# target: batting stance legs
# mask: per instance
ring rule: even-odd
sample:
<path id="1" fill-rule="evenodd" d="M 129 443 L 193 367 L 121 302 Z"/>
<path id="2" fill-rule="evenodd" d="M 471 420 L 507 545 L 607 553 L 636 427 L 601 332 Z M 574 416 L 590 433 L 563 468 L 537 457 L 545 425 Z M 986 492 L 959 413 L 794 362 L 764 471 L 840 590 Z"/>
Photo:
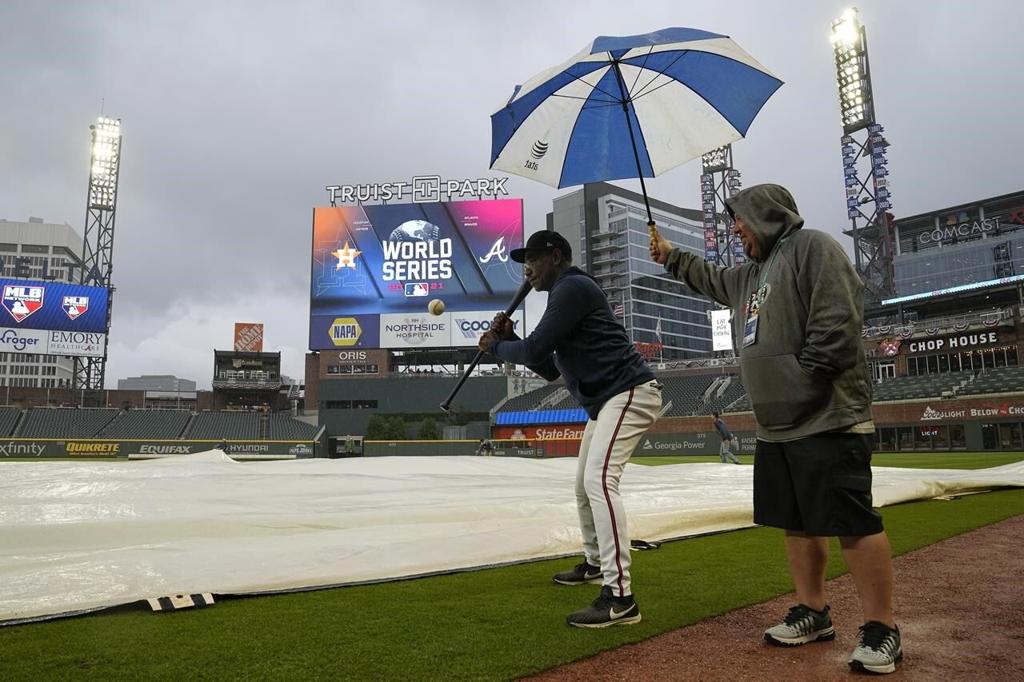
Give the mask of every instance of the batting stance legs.
<path id="1" fill-rule="evenodd" d="M 576 483 L 576 495 L 585 555 L 588 564 L 601 567 L 604 587 L 610 587 L 613 597 L 630 596 L 630 541 L 627 530 L 625 511 L 619 493 L 619 483 L 624 467 L 642 436 L 658 417 L 662 404 L 661 387 L 656 381 L 650 381 L 618 394 L 611 398 L 601 409 L 596 420 L 588 420 L 580 447 Z"/>

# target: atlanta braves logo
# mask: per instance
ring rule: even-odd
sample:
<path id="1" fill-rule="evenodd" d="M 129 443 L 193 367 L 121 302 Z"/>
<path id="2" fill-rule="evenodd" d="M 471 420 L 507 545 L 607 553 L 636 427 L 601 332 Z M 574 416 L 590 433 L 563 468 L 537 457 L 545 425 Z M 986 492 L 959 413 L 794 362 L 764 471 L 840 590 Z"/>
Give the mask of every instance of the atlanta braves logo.
<path id="1" fill-rule="evenodd" d="M 879 348 L 883 355 L 887 357 L 895 357 L 899 352 L 900 344 L 900 340 L 896 339 L 884 339 L 879 344 Z"/>
<path id="2" fill-rule="evenodd" d="M 3 290 L 2 305 L 18 324 L 43 306 L 45 288 L 38 286 L 5 285 Z"/>
<path id="3" fill-rule="evenodd" d="M 480 264 L 486 264 L 490 262 L 492 258 L 497 258 L 498 261 L 503 263 L 507 262 L 508 258 L 503 241 L 504 237 L 500 237 L 493 245 L 485 256 L 479 258 Z"/>

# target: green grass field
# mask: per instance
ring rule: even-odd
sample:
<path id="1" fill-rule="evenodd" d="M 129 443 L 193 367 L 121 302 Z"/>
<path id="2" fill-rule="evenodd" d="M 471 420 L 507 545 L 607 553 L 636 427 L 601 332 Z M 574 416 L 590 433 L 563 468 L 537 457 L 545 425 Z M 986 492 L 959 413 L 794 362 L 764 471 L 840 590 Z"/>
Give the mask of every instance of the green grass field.
<path id="1" fill-rule="evenodd" d="M 569 588 L 550 583 L 551 574 L 570 565 L 573 560 L 553 560 L 423 579 L 298 594 L 224 601 L 211 609 L 163 615 L 134 610 L 0 629 L 0 679 L 224 678 L 293 679 L 506 679 L 521 676 L 649 637 L 791 591 L 779 530 L 757 528 L 667 543 L 660 550 L 634 553 L 634 588 L 645 619 L 637 626 L 585 632 L 566 627 L 563 616 L 589 602 L 596 594 L 596 586 Z M 1024 512 L 1024 490 L 1006 490 L 952 500 L 905 504 L 882 509 L 895 553 L 900 554 Z M 1013 455 L 935 455 L 912 466 L 954 467 L 952 457 L 966 457 L 960 468 L 981 468 L 1024 459 L 1024 452 Z M 845 572 L 837 551 L 833 551 L 829 577 Z M 762 624 L 751 624 L 756 637 Z"/>
<path id="2" fill-rule="evenodd" d="M 872 457 L 872 465 L 883 467 L 968 469 L 988 468 L 1016 462 L 1024 459 L 1024 453 L 1016 452 L 974 452 L 930 453 L 908 452 L 906 453 L 875 453 Z M 629 461 L 646 465 L 659 465 L 704 462 L 720 462 L 719 456 L 686 456 L 634 457 Z M 743 464 L 753 464 L 753 455 L 738 455 Z"/>

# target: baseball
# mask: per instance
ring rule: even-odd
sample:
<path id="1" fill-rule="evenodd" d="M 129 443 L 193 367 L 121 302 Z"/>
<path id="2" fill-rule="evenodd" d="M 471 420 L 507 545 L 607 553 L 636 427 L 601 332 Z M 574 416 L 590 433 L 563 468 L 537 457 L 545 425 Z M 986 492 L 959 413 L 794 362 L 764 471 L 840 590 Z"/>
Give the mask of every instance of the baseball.
<path id="1" fill-rule="evenodd" d="M 435 315 L 441 315 L 445 309 L 445 305 L 442 299 L 432 299 L 428 304 L 427 308 L 430 314 Z"/>

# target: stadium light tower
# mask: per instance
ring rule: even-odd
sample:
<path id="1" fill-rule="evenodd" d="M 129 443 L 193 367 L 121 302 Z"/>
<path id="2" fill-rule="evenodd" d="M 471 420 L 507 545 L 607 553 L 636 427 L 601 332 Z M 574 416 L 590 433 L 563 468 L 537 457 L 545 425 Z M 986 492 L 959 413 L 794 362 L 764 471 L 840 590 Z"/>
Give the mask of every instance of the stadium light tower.
<path id="1" fill-rule="evenodd" d="M 110 288 L 110 300 L 108 304 L 105 331 L 109 334 L 113 292 L 111 286 L 112 254 L 122 139 L 120 119 L 101 117 L 89 128 L 92 132 L 91 158 L 81 274 L 80 284 Z M 75 357 L 73 387 L 83 389 L 103 389 L 107 356 L 107 343 L 105 339 L 103 357 Z"/>
<path id="2" fill-rule="evenodd" d="M 746 257 L 741 242 L 732 235 L 733 224 L 725 205 L 725 200 L 740 189 L 740 172 L 733 167 L 732 147 L 730 143 L 702 155 L 702 174 L 700 178 L 701 186 L 703 224 L 705 233 L 705 260 L 725 265 L 738 265 L 746 261 Z M 720 227 L 719 216 L 724 216 L 724 223 Z"/>
<path id="3" fill-rule="evenodd" d="M 869 311 L 893 293 L 893 254 L 891 200 L 885 148 L 890 145 L 882 135 L 884 128 L 876 123 L 865 32 L 856 9 L 852 7 L 832 23 L 831 40 L 834 55 L 843 129 L 841 143 L 848 214 L 852 228 L 844 232 L 853 238 L 856 269 L 865 283 L 865 306 Z"/>

